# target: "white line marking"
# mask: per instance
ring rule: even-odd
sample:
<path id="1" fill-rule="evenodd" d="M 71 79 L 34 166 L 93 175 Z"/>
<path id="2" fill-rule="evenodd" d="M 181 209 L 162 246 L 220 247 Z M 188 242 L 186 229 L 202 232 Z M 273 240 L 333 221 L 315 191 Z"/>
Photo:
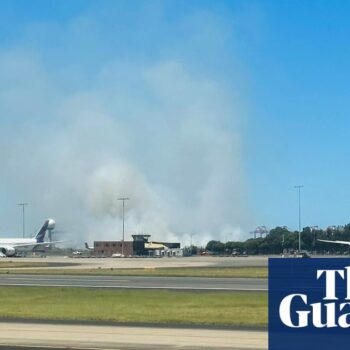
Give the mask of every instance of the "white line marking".
<path id="1" fill-rule="evenodd" d="M 0 283 L 1 286 L 18 286 L 41 287 L 65 287 L 88 288 L 99 288 L 110 289 L 108 288 L 121 289 L 165 289 L 170 290 L 168 289 L 181 290 L 197 290 L 230 291 L 266 291 L 269 289 L 261 288 L 253 288 L 217 287 L 174 287 L 168 286 L 170 287 L 166 287 L 158 286 L 160 287 L 146 286 L 107 286 L 99 285 L 101 286 L 93 285 L 82 285 L 74 284 L 70 285 L 62 284 L 34 284 L 30 283 L 26 284 L 25 283 L 11 284 L 4 284 Z"/>

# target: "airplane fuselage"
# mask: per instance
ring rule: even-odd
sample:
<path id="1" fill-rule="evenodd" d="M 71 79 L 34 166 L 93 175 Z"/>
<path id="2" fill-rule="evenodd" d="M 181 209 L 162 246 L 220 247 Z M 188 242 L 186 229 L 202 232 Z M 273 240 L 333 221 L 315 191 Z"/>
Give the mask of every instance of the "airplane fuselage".
<path id="1" fill-rule="evenodd" d="M 0 239 L 0 246 L 16 246 L 16 251 L 28 251 L 32 250 L 35 245 L 37 245 L 37 242 L 35 238 L 11 238 L 8 238 L 4 239 Z"/>
<path id="2" fill-rule="evenodd" d="M 38 246 L 51 245 L 55 243 L 60 243 L 58 242 L 45 242 L 44 240 L 47 230 L 53 230 L 55 226 L 55 221 L 51 219 L 47 219 L 37 234 L 32 238 L 6 238 L 0 239 L 0 255 L 10 257 L 15 256 L 16 252 L 21 251 L 31 251 L 34 247 Z"/>

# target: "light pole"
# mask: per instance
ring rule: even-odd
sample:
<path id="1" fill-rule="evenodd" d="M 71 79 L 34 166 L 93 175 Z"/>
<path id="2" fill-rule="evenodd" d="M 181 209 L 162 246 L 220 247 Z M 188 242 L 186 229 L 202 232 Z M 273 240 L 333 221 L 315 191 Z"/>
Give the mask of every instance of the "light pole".
<path id="1" fill-rule="evenodd" d="M 193 233 L 191 233 L 190 236 L 190 256 L 192 256 L 192 241 Z"/>
<path id="2" fill-rule="evenodd" d="M 22 229 L 23 227 L 23 239 L 25 236 L 25 206 L 29 205 L 27 204 L 29 203 L 19 203 L 18 206 L 22 206 L 23 219 L 23 223 L 21 224 L 23 224 Z"/>
<path id="3" fill-rule="evenodd" d="M 301 185 L 297 185 L 293 187 L 297 189 L 298 189 L 298 204 L 299 210 L 298 208 L 299 214 L 299 254 L 301 251 L 301 189 L 305 186 Z"/>
<path id="4" fill-rule="evenodd" d="M 122 214 L 123 227 L 122 240 L 122 257 L 124 257 L 124 228 L 125 226 L 124 221 L 125 205 L 125 201 L 129 200 L 129 198 L 125 197 L 121 197 L 123 198 L 118 198 L 118 200 L 122 201 L 122 209 L 123 207 Z"/>

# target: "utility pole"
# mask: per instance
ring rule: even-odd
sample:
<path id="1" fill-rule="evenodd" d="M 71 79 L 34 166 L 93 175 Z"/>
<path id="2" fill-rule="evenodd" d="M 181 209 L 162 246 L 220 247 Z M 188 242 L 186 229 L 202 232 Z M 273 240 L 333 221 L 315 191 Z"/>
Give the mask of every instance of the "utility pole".
<path id="1" fill-rule="evenodd" d="M 23 233 L 22 231 L 23 235 L 23 239 L 25 236 L 25 206 L 29 205 L 27 204 L 29 203 L 19 203 L 18 206 L 22 206 L 23 220 L 22 224 L 23 226 L 22 225 Z"/>
<path id="2" fill-rule="evenodd" d="M 118 200 L 122 201 L 122 222 L 123 227 L 122 236 L 122 257 L 124 257 L 124 233 L 125 223 L 124 219 L 125 215 L 125 201 L 129 200 L 129 198 L 125 197 L 121 197 L 123 198 L 118 198 Z"/>
<path id="3" fill-rule="evenodd" d="M 305 186 L 301 185 L 297 185 L 293 187 L 297 189 L 298 189 L 298 195 L 299 217 L 299 254 L 301 251 L 301 189 Z"/>
<path id="4" fill-rule="evenodd" d="M 192 256 L 192 239 L 193 235 L 191 232 L 190 237 L 190 256 Z"/>

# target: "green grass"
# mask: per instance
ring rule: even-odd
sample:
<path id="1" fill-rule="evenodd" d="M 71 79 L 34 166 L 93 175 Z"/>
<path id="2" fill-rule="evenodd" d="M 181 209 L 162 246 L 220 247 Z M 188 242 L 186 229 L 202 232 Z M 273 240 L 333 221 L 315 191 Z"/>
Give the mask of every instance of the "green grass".
<path id="1" fill-rule="evenodd" d="M 29 319 L 71 320 L 80 321 L 99 321 L 129 323 L 143 323 L 230 326 L 259 327 L 267 327 L 267 294 L 262 292 L 202 292 L 131 290 L 110 290 L 67 288 L 11 287 L 0 287 L 0 314 L 2 318 Z"/>
<path id="2" fill-rule="evenodd" d="M 68 266 L 78 266 L 80 265 L 75 263 L 53 262 L 48 262 L 42 261 L 44 262 L 14 261 L 10 260 L 8 261 L 0 261 L 0 273 L 4 273 L 5 270 L 5 274 L 8 269 L 13 269 L 13 270 L 17 268 L 22 270 L 23 271 L 22 269 L 30 269 L 39 270 L 47 268 L 62 268 Z"/>
<path id="3" fill-rule="evenodd" d="M 184 267 L 180 268 L 159 268 L 129 269 L 117 269 L 113 268 L 107 269 L 100 269 L 96 268 L 92 269 L 44 269 L 46 268 L 40 269 L 12 270 L 0 269 L 0 273 L 23 274 L 23 273 L 30 274 L 51 274 L 74 275 L 105 275 L 128 276 L 153 276 L 176 277 L 211 277 L 234 278 L 266 278 L 268 273 L 267 268 L 263 267 Z"/>
<path id="4" fill-rule="evenodd" d="M 23 262 L 5 261 L 1 261 L 0 264 L 0 269 L 15 268 L 25 268 L 48 267 L 50 266 L 50 264 L 46 262 Z"/>

